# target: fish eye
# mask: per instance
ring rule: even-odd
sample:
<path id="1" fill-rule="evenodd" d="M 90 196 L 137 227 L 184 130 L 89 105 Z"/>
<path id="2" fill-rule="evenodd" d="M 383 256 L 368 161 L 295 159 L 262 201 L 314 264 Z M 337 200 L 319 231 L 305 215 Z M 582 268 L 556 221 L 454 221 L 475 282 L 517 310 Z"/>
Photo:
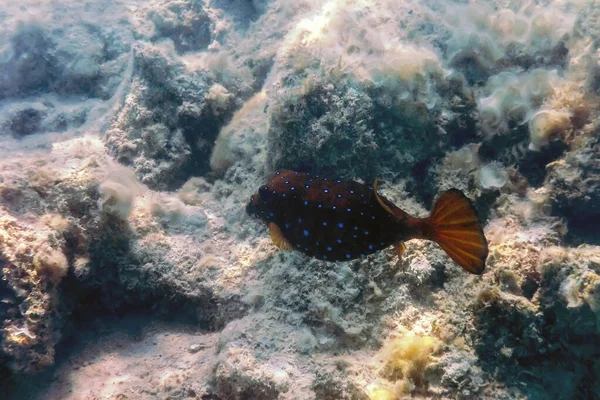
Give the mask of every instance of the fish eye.
<path id="1" fill-rule="evenodd" d="M 258 206 L 260 198 L 258 196 L 254 195 L 253 194 L 250 198 L 250 204 L 255 207 Z"/>
<path id="2" fill-rule="evenodd" d="M 274 195 L 277 192 L 273 191 L 270 191 L 268 187 L 269 186 L 264 185 L 260 187 L 259 192 L 260 197 L 263 201 L 267 201 L 271 199 Z"/>

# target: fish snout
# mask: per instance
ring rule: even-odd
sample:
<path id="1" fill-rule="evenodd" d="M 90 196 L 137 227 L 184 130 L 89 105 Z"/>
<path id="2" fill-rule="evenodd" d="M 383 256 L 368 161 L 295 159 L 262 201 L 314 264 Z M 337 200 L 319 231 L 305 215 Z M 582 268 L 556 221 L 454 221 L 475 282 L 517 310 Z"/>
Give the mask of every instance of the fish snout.
<path id="1" fill-rule="evenodd" d="M 251 196 L 250 201 L 247 205 L 246 208 L 246 213 L 251 216 L 256 216 L 258 212 L 257 201 L 256 195 L 252 195 L 254 196 Z"/>

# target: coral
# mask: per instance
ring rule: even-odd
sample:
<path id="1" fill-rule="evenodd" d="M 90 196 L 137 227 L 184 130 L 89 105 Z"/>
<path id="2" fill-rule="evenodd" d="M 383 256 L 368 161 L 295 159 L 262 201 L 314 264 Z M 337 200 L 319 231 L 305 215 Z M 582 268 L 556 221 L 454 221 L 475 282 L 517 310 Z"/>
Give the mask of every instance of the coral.
<path id="1" fill-rule="evenodd" d="M 0 259 L 9 261 L 2 269 L 2 277 L 7 283 L 9 292 L 14 293 L 13 310 L 4 317 L 2 331 L 4 338 L 1 349 L 4 356 L 9 358 L 12 370 L 29 373 L 38 371 L 52 364 L 54 359 L 54 347 L 60 337 L 61 321 L 65 315 L 54 315 L 54 305 L 60 300 L 57 288 L 67 271 L 68 263 L 63 251 L 55 248 L 56 244 L 65 244 L 51 231 L 38 227 L 22 226 L 15 219 L 3 214 L 0 220 Z"/>
<path id="2" fill-rule="evenodd" d="M 46 108 L 41 104 L 37 104 L 35 105 L 11 112 L 8 112 L 9 115 L 4 125 L 11 131 L 14 136 L 19 137 L 25 136 L 41 132 L 41 123 L 47 112 Z"/>
<path id="3" fill-rule="evenodd" d="M 600 200 L 600 184 L 599 186 L 600 166 L 598 155 L 600 150 L 597 138 L 587 137 L 581 139 L 581 146 L 567 153 L 565 157 L 548 165 L 548 175 L 546 179 L 548 189 L 552 194 L 552 213 L 566 219 L 569 229 L 568 239 L 577 243 L 584 240 L 597 244 L 597 238 L 594 229 L 591 228 L 600 217 L 600 211 L 598 207 Z"/>
<path id="4" fill-rule="evenodd" d="M 179 185 L 192 175 L 202 175 L 208 172 L 209 164 L 208 160 L 219 128 L 228 120 L 237 104 L 235 100 L 236 87 L 225 87 L 218 83 L 214 83 L 214 78 L 206 69 L 187 73 L 180 59 L 170 53 L 168 47 L 156 47 L 145 45 L 137 48 L 135 52 L 135 73 L 133 86 L 116 120 L 108 131 L 105 140 L 111 152 L 120 163 L 134 166 L 137 175 L 141 182 L 153 188 L 172 188 Z"/>
<path id="5" fill-rule="evenodd" d="M 316 82 L 308 87 L 299 96 L 289 91 L 289 97 L 273 107 L 269 128 L 268 139 L 269 152 L 268 157 L 271 169 L 284 168 L 297 169 L 307 165 L 315 172 L 330 169 L 360 176 L 379 168 L 375 156 L 378 148 L 377 137 L 370 124 L 374 106 L 373 102 L 365 92 L 348 87 L 342 84 L 335 85 L 325 82 Z"/>
<path id="6" fill-rule="evenodd" d="M 540 263 L 541 283 L 539 298 L 542 308 L 553 318 L 557 318 L 557 325 L 548 328 L 550 333 L 557 335 L 567 335 L 568 333 L 563 330 L 568 328 L 568 332 L 579 337 L 600 335 L 600 325 L 597 292 L 599 274 L 598 269 L 600 260 L 597 246 L 582 246 L 576 249 L 566 251 L 559 248 L 549 248 L 544 252 Z M 578 339 L 573 337 L 571 346 L 577 347 Z M 586 318 L 586 316 L 595 315 L 595 318 Z"/>
<path id="7" fill-rule="evenodd" d="M 63 100 L 52 95 L 50 95 L 39 101 L 35 100 L 31 101 L 25 100 L 17 102 L 12 102 L 5 106 L 0 108 L 0 124 L 6 133 L 10 133 L 15 139 L 24 140 L 29 136 L 46 132 L 54 132 L 61 133 L 76 129 L 82 126 L 86 121 L 88 116 L 94 105 L 94 101 L 82 101 L 81 103 L 75 104 L 68 100 Z"/>
<path id="8" fill-rule="evenodd" d="M 512 237 L 504 236 L 499 243 L 491 246 L 490 263 L 494 270 L 496 284 L 482 289 L 477 296 L 476 313 L 479 326 L 476 348 L 484 370 L 489 371 L 501 367 L 500 378 L 511 382 L 513 373 L 524 368 L 534 379 L 528 381 L 528 392 L 532 397 L 545 393 L 555 398 L 592 397 L 597 395 L 599 388 L 589 383 L 594 373 L 593 352 L 582 351 L 582 346 L 597 339 L 596 288 L 598 248 L 586 245 L 573 250 L 551 245 L 560 243 L 549 230 L 544 233 L 545 226 L 533 223 L 529 229 Z M 553 382 L 566 369 L 573 372 L 564 384 Z M 518 232 L 515 228 L 504 222 L 504 230 Z"/>
<path id="9" fill-rule="evenodd" d="M 475 396 L 484 397 L 485 395 L 482 389 L 487 385 L 485 383 L 487 379 L 479 364 L 477 357 L 473 352 L 468 350 L 465 342 L 459 338 L 449 347 L 453 350 L 448 351 L 441 355 L 435 365 L 432 365 L 428 374 L 429 381 L 429 392 L 439 394 L 450 393 L 456 390 L 456 397 L 463 398 L 467 398 Z"/>
<path id="10" fill-rule="evenodd" d="M 154 25 L 155 33 L 152 38 L 155 41 L 166 37 L 173 41 L 178 52 L 195 51 L 206 49 L 213 39 L 214 22 L 204 8 L 201 2 L 190 0 L 186 0 L 168 1 L 160 0 L 152 2 L 146 6 L 147 17 Z"/>
<path id="11" fill-rule="evenodd" d="M 437 125 L 437 108 L 431 109 L 420 99 L 407 98 L 398 100 L 393 89 L 358 85 L 350 80 L 327 77 L 307 77 L 306 87 L 295 90 L 288 90 L 273 107 L 268 134 L 268 156 L 269 168 L 309 169 L 314 172 L 333 171 L 329 174 L 341 174 L 341 178 L 354 178 L 373 179 L 376 175 L 389 178 L 410 178 L 415 164 L 424 163 L 442 152 L 448 144 L 449 136 L 440 134 L 441 127 Z"/>
<path id="12" fill-rule="evenodd" d="M 98 13 L 94 14 L 96 6 L 90 6 L 72 23 L 65 24 L 61 17 L 52 22 L 41 18 L 15 18 L 14 24 L 16 28 L 6 40 L 10 45 L 2 49 L 2 70 L 5 71 L 0 79 L 0 91 L 5 96 L 24 96 L 51 92 L 62 96 L 85 95 L 92 98 L 110 98 L 117 88 L 129 45 L 131 44 L 131 36 L 121 31 L 109 15 L 99 20 Z M 91 30 L 88 24 L 91 13 L 96 27 Z M 56 10 L 50 10 L 48 16 L 56 15 Z"/>
<path id="13" fill-rule="evenodd" d="M 473 136 L 474 115 L 464 110 L 474 106 L 470 91 L 465 89 L 464 80 L 446 70 L 436 49 L 422 42 L 411 43 L 406 37 L 407 33 L 397 26 L 412 26 L 411 10 L 407 3 L 400 6 L 407 14 L 387 10 L 392 4 L 384 3 L 365 14 L 363 5 L 350 1 L 330 1 L 316 14 L 302 19 L 296 28 L 285 39 L 284 47 L 276 59 L 274 70 L 279 76 L 271 107 L 268 161 L 270 170 L 283 167 L 344 174 L 340 177 L 371 179 L 376 175 L 394 179 L 412 177 L 412 168 L 424 168 L 447 149 L 450 143 L 460 146 Z"/>
<path id="14" fill-rule="evenodd" d="M 541 283 L 538 298 L 540 308 L 548 322 L 545 326 L 544 334 L 550 344 L 561 343 L 560 347 L 556 346 L 552 347 L 552 352 L 555 356 L 567 361 L 574 373 L 570 390 L 578 396 L 594 398 L 600 394 L 600 388 L 593 378 L 596 374 L 595 353 L 587 349 L 587 343 L 592 343 L 599 339 L 598 298 L 597 292 L 600 249 L 596 246 L 582 246 L 576 249 L 549 248 L 544 252 L 540 263 Z"/>
<path id="15" fill-rule="evenodd" d="M 20 23 L 17 30 L 11 39 L 12 49 L 10 56 L 3 64 L 3 70 L 9 72 L 2 75 L 0 82 L 0 90 L 4 96 L 10 96 L 22 92 L 33 92 L 40 89 L 45 89 L 50 85 L 55 72 L 55 57 L 52 51 L 55 45 L 47 30 L 39 24 L 33 23 Z"/>

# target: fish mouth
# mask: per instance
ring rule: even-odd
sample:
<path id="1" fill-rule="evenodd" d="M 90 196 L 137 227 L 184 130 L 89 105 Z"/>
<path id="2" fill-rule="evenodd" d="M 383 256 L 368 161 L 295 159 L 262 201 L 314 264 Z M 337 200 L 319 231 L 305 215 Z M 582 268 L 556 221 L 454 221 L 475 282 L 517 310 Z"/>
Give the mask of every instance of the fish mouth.
<path id="1" fill-rule="evenodd" d="M 258 211 L 257 204 L 258 203 L 256 197 L 257 196 L 252 196 L 250 201 L 247 205 L 246 208 L 246 213 L 251 216 L 253 216 L 257 215 Z"/>

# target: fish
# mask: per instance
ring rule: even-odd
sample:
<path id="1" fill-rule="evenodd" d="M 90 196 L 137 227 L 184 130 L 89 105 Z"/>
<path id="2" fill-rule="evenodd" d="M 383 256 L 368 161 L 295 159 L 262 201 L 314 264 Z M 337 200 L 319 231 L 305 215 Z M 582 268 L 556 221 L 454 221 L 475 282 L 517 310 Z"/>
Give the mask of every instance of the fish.
<path id="1" fill-rule="evenodd" d="M 463 269 L 472 274 L 482 274 L 485 269 L 485 263 L 488 253 L 488 245 L 481 222 L 472 202 L 459 189 L 451 189 L 445 192 L 437 199 L 429 216 L 425 218 L 413 217 L 393 204 L 390 200 L 379 194 L 377 178 L 371 185 L 287 170 L 276 171 L 273 176 L 252 195 L 246 207 L 246 213 L 264 222 L 267 226 L 273 243 L 282 250 L 289 251 L 295 250 L 317 259 L 332 262 L 352 260 L 370 255 L 394 245 L 397 254 L 400 258 L 406 249 L 405 242 L 412 239 L 424 239 L 434 241 Z"/>

